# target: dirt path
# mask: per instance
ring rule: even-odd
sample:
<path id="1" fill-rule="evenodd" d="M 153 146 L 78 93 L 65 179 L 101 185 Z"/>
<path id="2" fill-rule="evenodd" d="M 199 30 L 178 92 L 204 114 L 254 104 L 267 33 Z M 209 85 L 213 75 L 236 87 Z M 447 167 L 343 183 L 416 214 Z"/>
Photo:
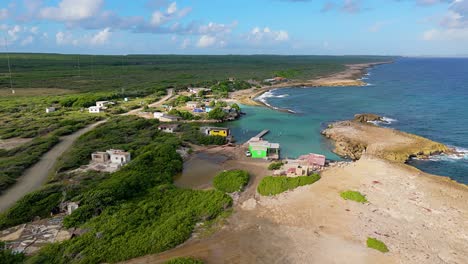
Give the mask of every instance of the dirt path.
<path id="1" fill-rule="evenodd" d="M 46 181 L 51 169 L 53 168 L 57 160 L 64 152 L 70 148 L 75 140 L 82 135 L 92 130 L 99 125 L 107 122 L 107 119 L 93 124 L 70 135 L 61 138 L 61 142 L 59 143 L 41 157 L 40 161 L 25 171 L 21 177 L 19 177 L 17 183 L 0 195 L 0 212 L 3 212 L 24 196 L 24 195 L 40 188 Z M 168 94 L 155 103 L 148 105 L 151 107 L 159 106 L 173 96 L 173 89 L 167 89 Z M 139 108 L 121 115 L 135 114 L 143 108 Z"/>
<path id="2" fill-rule="evenodd" d="M 97 126 L 107 121 L 106 119 L 93 124 L 70 135 L 62 137 L 60 143 L 59 143 L 41 157 L 40 161 L 25 171 L 21 177 L 19 177 L 17 183 L 3 193 L 0 197 L 0 212 L 3 212 L 26 194 L 40 188 L 46 180 L 57 159 L 68 149 L 69 149 L 75 140 L 82 135 L 93 129 Z"/>
<path id="3" fill-rule="evenodd" d="M 159 106 L 163 103 L 170 99 L 173 95 L 174 93 L 174 89 L 170 88 L 172 89 L 167 89 L 167 95 L 156 102 L 153 103 L 148 105 L 150 107 L 155 107 Z M 135 109 L 121 115 L 135 115 L 139 113 L 143 108 L 137 108 L 139 109 Z"/>

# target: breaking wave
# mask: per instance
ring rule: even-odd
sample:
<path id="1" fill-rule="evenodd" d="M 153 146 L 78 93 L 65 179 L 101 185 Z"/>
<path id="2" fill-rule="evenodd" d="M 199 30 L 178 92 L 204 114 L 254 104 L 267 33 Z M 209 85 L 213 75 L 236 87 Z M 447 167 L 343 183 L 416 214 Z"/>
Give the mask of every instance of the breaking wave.
<path id="1" fill-rule="evenodd" d="M 382 117 L 382 121 L 368 121 L 368 122 L 373 124 L 376 125 L 389 125 L 398 121 L 398 120 L 392 118 L 386 117 Z"/>
<path id="2" fill-rule="evenodd" d="M 268 103 L 268 98 L 284 98 L 289 96 L 289 94 L 286 94 L 276 95 L 272 92 L 276 90 L 270 90 L 257 97 L 256 99 L 264 104 L 269 107 L 276 110 L 280 110 L 286 111 L 292 113 L 296 113 L 295 111 L 288 109 L 276 107 Z"/>
<path id="3" fill-rule="evenodd" d="M 427 158 L 416 158 L 416 160 L 438 161 L 452 161 L 467 160 L 468 162 L 468 149 L 459 147 L 451 146 L 448 148 L 452 149 L 453 153 L 445 154 L 434 155 Z"/>

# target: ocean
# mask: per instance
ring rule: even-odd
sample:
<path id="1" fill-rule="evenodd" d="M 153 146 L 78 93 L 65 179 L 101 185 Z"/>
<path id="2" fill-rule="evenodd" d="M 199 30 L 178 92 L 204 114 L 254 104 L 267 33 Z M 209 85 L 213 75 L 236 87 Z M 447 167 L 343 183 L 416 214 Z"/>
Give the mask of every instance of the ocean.
<path id="1" fill-rule="evenodd" d="M 237 121 L 225 124 L 232 129 L 234 136 L 238 142 L 244 142 L 265 128 L 271 131 L 264 139 L 281 143 L 281 156 L 293 158 L 306 153 L 322 153 L 332 160 L 341 160 L 332 151 L 333 145 L 319 134 L 330 122 L 351 119 L 357 113 L 375 113 L 385 117 L 389 123 L 381 125 L 416 134 L 456 148 L 466 154 L 460 157 L 441 155 L 428 160 L 411 160 L 410 164 L 426 172 L 450 177 L 457 181 L 468 185 L 468 59 L 462 58 L 401 58 L 390 64 L 380 65 L 370 69 L 363 79 L 369 85 L 364 87 L 289 88 L 273 90 L 262 95 L 259 99 L 273 107 L 288 109 L 295 113 L 286 113 L 263 107 L 243 106 L 243 111 L 248 114 Z"/>

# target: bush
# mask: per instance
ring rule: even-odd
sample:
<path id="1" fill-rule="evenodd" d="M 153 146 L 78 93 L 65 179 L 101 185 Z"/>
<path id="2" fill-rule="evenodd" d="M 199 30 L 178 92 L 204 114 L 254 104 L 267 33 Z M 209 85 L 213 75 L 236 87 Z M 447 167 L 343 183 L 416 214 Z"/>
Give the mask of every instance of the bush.
<path id="1" fill-rule="evenodd" d="M 367 247 L 370 248 L 375 249 L 379 251 L 384 253 L 389 252 L 389 251 L 386 245 L 381 241 L 377 239 L 369 237 L 367 240 Z"/>
<path id="2" fill-rule="evenodd" d="M 241 170 L 233 170 L 227 171 L 222 172 L 215 177 L 213 183 L 214 187 L 219 190 L 227 193 L 231 193 L 235 192 L 240 191 L 248 184 L 249 180 L 249 176 L 248 172 Z"/>
<path id="3" fill-rule="evenodd" d="M 271 163 L 268 167 L 268 170 L 276 170 L 280 169 L 283 165 L 283 163 L 281 162 L 275 162 Z"/>
<path id="4" fill-rule="evenodd" d="M 203 261 L 193 258 L 189 258 L 181 257 L 179 258 L 175 258 L 168 261 L 163 264 L 203 264 Z"/>
<path id="5" fill-rule="evenodd" d="M 0 257 L 1 263 L 8 264 L 19 264 L 24 263 L 25 257 L 26 256 L 22 253 L 15 253 L 11 250 L 7 249 L 5 249 L 5 242 L 1 241 L 0 242 Z M 198 263 L 196 262 L 187 262 L 188 263 Z M 185 262 L 181 262 L 181 263 L 185 263 Z"/>
<path id="6" fill-rule="evenodd" d="M 23 223 L 31 221 L 37 216 L 41 217 L 41 218 L 49 216 L 52 209 L 59 205 L 62 195 L 60 185 L 54 184 L 56 185 L 49 185 L 40 190 L 28 194 L 22 198 L 4 213 L 0 215 L 0 229 L 3 229 Z"/>
<path id="7" fill-rule="evenodd" d="M 346 192 L 341 192 L 340 195 L 343 199 L 348 200 L 350 200 L 355 201 L 360 203 L 364 203 L 368 202 L 365 196 L 360 193 L 356 191 L 344 191 Z"/>
<path id="8" fill-rule="evenodd" d="M 263 178 L 257 188 L 257 190 L 261 195 L 266 196 L 276 195 L 286 191 L 294 189 L 300 186 L 308 185 L 314 183 L 320 179 L 320 174 L 314 174 L 310 176 L 303 176 L 294 178 L 281 176 L 270 176 Z"/>

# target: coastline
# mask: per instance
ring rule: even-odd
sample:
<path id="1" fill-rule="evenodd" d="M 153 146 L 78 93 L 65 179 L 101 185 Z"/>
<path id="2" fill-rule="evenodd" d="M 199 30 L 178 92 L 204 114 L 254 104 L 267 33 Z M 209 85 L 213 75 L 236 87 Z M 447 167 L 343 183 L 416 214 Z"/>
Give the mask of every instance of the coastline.
<path id="1" fill-rule="evenodd" d="M 267 92 L 278 89 L 295 87 L 306 88 L 324 87 L 365 86 L 368 84 L 361 80 L 366 72 L 373 67 L 385 64 L 393 63 L 393 61 L 383 61 L 385 62 L 380 62 L 356 64 L 348 64 L 344 66 L 348 67 L 343 71 L 314 79 L 303 81 L 290 81 L 269 86 L 263 86 L 259 88 L 251 88 L 230 93 L 229 98 L 233 101 L 235 101 L 241 104 L 253 106 L 264 106 L 279 111 L 293 113 L 291 110 L 271 106 L 257 99 L 258 97 Z"/>
<path id="2" fill-rule="evenodd" d="M 466 245 L 468 238 L 462 230 L 468 230 L 468 203 L 468 186 L 456 182 L 448 178 L 429 174 L 388 156 L 379 156 L 380 152 L 367 151 L 356 161 L 330 167 L 321 172 L 322 178 L 316 183 L 270 197 L 261 196 L 255 191 L 262 178 L 269 175 L 266 161 L 256 161 L 246 158 L 240 146 L 230 148 L 221 147 L 199 150 L 208 155 L 229 157 L 220 166 L 224 169 L 243 169 L 249 171 L 251 180 L 245 191 L 235 195 L 233 214 L 221 223 L 218 230 L 208 235 L 196 234 L 183 245 L 160 254 L 146 256 L 128 261 L 125 263 L 161 263 L 173 257 L 188 256 L 199 258 L 210 263 L 256 263 L 260 259 L 265 262 L 304 263 L 429 263 L 462 263 L 468 256 Z M 384 128 L 385 136 L 381 141 L 395 137 L 399 139 L 389 141 L 384 150 L 390 153 L 399 149 L 402 145 L 401 136 L 406 145 L 424 152 L 424 146 L 419 143 L 428 140 L 415 135 Z M 352 189 L 364 194 L 369 202 L 364 204 L 342 199 L 339 193 Z M 390 251 L 384 254 L 366 247 L 366 240 L 369 236 L 385 242 Z M 357 129 L 354 136 L 368 143 L 373 141 L 367 132 Z M 350 131 L 338 130 L 339 135 L 348 135 Z M 368 125 L 372 130 L 374 125 Z"/>

